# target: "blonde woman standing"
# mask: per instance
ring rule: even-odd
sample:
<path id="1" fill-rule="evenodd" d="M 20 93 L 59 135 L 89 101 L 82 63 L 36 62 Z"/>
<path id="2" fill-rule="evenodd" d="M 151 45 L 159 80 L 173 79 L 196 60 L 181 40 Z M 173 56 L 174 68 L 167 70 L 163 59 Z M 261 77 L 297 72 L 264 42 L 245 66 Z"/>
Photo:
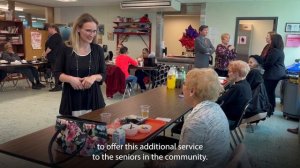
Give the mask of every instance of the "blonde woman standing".
<path id="1" fill-rule="evenodd" d="M 101 90 L 99 86 L 104 81 L 105 75 L 105 64 L 103 48 L 96 43 L 96 39 L 98 22 L 94 17 L 87 13 L 80 16 L 75 22 L 73 26 L 72 33 L 70 38 L 71 44 L 64 48 L 56 63 L 56 68 L 55 73 L 59 76 L 59 80 L 64 83 L 62 96 L 59 113 L 63 115 L 69 115 L 78 116 L 90 111 L 104 107 L 105 104 Z"/>
<path id="2" fill-rule="evenodd" d="M 217 46 L 216 50 L 215 67 L 215 71 L 217 72 L 219 76 L 226 77 L 228 76 L 228 68 L 229 62 L 235 60 L 237 56 L 234 46 L 230 45 L 229 43 L 230 39 L 230 35 L 227 33 L 225 33 L 221 35 L 221 39 L 222 43 Z"/>

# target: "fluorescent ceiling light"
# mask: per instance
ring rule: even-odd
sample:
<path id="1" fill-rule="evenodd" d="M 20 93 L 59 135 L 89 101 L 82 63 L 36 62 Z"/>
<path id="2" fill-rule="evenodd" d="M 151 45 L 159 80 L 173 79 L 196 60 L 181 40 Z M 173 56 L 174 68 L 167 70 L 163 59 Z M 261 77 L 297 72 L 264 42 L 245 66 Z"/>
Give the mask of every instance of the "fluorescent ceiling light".
<path id="1" fill-rule="evenodd" d="M 55 1 L 66 2 L 76 2 L 78 0 L 57 0 Z"/>
<path id="2" fill-rule="evenodd" d="M 0 9 L 8 10 L 8 5 L 0 5 Z M 20 7 L 15 7 L 15 11 L 23 11 L 24 9 Z"/>
<path id="3" fill-rule="evenodd" d="M 180 11 L 181 3 L 176 0 L 154 0 L 144 1 L 146 0 L 140 1 L 137 0 L 133 1 L 124 1 L 120 3 L 120 8 L 123 9 L 155 9 L 167 11 Z"/>
<path id="4" fill-rule="evenodd" d="M 121 7 L 124 8 L 150 8 L 161 7 L 170 6 L 171 4 L 171 2 L 169 1 L 123 1 L 125 2 L 121 2 Z"/>

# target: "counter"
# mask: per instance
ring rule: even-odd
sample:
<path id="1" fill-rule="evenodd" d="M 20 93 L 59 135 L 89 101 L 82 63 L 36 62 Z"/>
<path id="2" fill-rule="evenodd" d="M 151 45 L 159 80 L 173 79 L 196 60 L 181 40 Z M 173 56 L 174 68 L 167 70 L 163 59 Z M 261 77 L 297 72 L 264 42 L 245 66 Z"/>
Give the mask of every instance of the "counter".
<path id="1" fill-rule="evenodd" d="M 193 68 L 194 62 L 194 57 L 178 56 L 171 56 L 173 57 L 167 56 L 169 57 L 157 57 L 157 62 L 159 63 L 163 63 L 169 65 L 173 65 L 181 67 L 183 67 L 181 66 L 185 67 L 186 72 L 187 71 Z"/>

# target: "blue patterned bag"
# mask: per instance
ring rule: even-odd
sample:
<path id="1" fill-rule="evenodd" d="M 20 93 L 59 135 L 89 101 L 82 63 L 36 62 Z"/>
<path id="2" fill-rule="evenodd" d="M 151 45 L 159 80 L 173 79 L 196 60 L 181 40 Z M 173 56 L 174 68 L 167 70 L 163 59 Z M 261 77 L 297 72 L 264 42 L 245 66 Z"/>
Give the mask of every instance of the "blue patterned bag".
<path id="1" fill-rule="evenodd" d="M 101 154 L 105 152 L 105 150 L 99 150 L 97 145 L 102 145 L 106 146 L 108 137 L 105 123 L 82 119 L 76 117 L 70 116 L 57 116 L 56 124 L 55 128 L 56 132 L 52 138 L 48 146 L 49 158 L 52 164 L 59 164 L 64 162 L 70 159 L 76 155 L 83 156 L 92 156 L 93 154 L 97 155 Z M 59 151 L 71 155 L 67 159 L 57 162 L 53 161 L 52 150 L 52 146 L 55 140 L 57 145 L 56 149 Z"/>

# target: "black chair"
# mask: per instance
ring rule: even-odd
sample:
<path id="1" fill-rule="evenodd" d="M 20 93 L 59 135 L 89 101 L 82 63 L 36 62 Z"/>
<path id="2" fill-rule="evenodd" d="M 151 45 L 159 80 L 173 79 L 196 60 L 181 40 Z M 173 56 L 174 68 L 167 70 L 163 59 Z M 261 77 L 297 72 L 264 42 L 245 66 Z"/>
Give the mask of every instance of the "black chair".
<path id="1" fill-rule="evenodd" d="M 178 121 L 177 120 L 175 124 L 171 129 L 171 135 L 172 137 L 174 133 L 177 134 L 181 134 L 181 132 L 184 122 L 184 116 L 182 116 Z"/>
<path id="2" fill-rule="evenodd" d="M 229 125 L 231 137 L 234 142 L 236 146 L 237 144 L 236 140 L 232 132 L 234 132 L 236 136 L 236 137 L 241 144 L 242 141 L 237 131 L 237 128 L 240 133 L 243 140 L 244 136 L 239 126 L 240 126 L 241 123 L 244 115 L 245 114 L 247 109 L 249 105 L 251 100 L 249 100 L 245 105 L 242 112 L 240 117 L 238 121 L 234 121 L 236 122 L 233 124 L 231 124 Z"/>

